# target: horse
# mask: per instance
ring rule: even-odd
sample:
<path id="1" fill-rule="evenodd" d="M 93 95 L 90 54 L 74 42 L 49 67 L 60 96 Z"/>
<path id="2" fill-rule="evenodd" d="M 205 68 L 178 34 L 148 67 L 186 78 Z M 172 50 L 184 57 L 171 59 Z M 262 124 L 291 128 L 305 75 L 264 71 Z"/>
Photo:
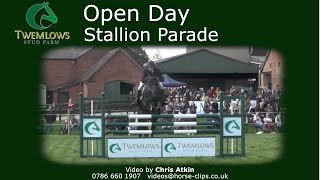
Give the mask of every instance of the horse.
<path id="1" fill-rule="evenodd" d="M 141 114 L 159 114 L 163 111 L 163 107 L 162 106 L 161 101 L 163 97 L 162 95 L 162 91 L 159 87 L 158 82 L 159 84 L 159 80 L 155 77 L 148 77 L 146 81 L 145 85 L 142 91 L 141 100 L 138 106 L 139 109 Z M 139 127 L 136 129 L 141 130 L 148 130 L 148 127 Z M 151 121 L 153 123 L 157 121 L 157 118 L 152 118 Z M 151 130 L 154 130 L 156 126 L 152 126 Z M 149 120 L 143 119 L 142 122 L 145 122 Z M 141 137 L 141 135 L 138 136 Z M 153 137 L 153 135 L 150 136 Z M 146 134 L 145 137 L 147 136 Z"/>

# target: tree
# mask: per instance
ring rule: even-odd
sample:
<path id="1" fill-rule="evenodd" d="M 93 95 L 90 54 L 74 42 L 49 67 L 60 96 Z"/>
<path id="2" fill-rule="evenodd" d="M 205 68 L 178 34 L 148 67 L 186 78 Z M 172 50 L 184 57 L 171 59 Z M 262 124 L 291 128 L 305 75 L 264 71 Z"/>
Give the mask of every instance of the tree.
<path id="1" fill-rule="evenodd" d="M 145 49 L 144 51 L 141 46 L 137 46 L 139 47 L 129 47 L 127 48 L 134 52 L 138 55 L 147 60 L 149 59 L 149 58 L 146 52 L 145 53 Z"/>
<path id="2" fill-rule="evenodd" d="M 158 50 L 154 53 L 156 54 L 151 55 L 151 58 L 150 59 L 154 61 L 157 60 L 162 59 L 162 57 L 159 50 Z"/>

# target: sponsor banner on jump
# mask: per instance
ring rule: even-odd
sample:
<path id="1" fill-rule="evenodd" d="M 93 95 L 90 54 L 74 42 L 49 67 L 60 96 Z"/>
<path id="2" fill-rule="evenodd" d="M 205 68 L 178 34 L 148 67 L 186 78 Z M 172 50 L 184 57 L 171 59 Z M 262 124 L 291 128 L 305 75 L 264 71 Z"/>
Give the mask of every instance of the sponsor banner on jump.
<path id="1" fill-rule="evenodd" d="M 108 154 L 108 158 L 125 158 L 146 157 L 161 157 L 161 138 L 139 138 L 137 139 L 108 139 L 107 142 Z"/>
<path id="2" fill-rule="evenodd" d="M 163 157 L 188 157 L 209 156 L 215 156 L 215 137 L 202 137 L 200 138 L 163 138 L 162 141 L 162 147 Z"/>
<path id="3" fill-rule="evenodd" d="M 242 132 L 241 121 L 241 117 L 224 117 L 223 120 L 223 136 L 241 136 Z"/>

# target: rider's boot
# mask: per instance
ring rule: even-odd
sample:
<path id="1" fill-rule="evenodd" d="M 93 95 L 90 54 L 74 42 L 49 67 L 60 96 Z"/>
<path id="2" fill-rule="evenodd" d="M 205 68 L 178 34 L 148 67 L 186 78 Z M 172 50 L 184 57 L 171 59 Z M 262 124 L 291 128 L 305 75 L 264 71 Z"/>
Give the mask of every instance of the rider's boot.
<path id="1" fill-rule="evenodd" d="M 135 102 L 134 102 L 130 105 L 133 105 L 138 106 L 140 103 L 140 99 L 142 92 L 142 90 L 138 90 L 137 93 L 137 94 Z"/>

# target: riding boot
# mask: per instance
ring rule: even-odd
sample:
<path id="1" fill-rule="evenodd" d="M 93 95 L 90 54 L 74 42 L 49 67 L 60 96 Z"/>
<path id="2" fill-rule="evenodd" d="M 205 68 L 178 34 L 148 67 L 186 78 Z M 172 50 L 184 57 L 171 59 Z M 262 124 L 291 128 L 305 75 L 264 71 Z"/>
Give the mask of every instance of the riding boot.
<path id="1" fill-rule="evenodd" d="M 137 102 L 136 100 L 138 106 L 139 105 L 140 105 L 141 100 L 140 99 L 142 94 L 142 90 L 138 90 L 137 93 Z"/>
<path id="2" fill-rule="evenodd" d="M 132 105 L 138 106 L 140 103 L 140 99 L 142 92 L 142 90 L 138 90 L 137 93 L 136 99 L 135 102 L 132 103 Z"/>

